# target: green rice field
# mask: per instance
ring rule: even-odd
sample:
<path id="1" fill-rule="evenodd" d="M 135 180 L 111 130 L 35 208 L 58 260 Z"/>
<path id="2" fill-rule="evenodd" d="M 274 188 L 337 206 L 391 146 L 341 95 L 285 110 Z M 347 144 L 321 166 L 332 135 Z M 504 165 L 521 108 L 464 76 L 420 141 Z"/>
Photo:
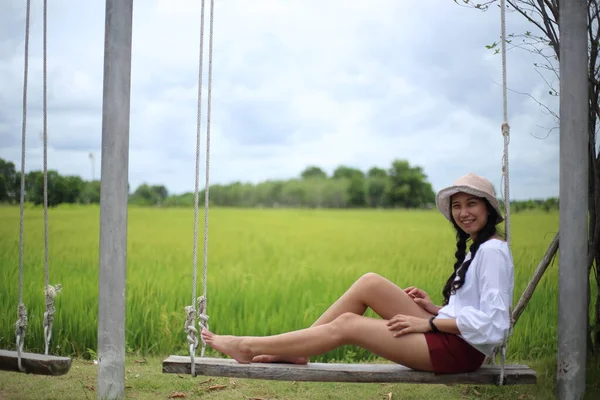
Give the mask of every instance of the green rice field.
<path id="1" fill-rule="evenodd" d="M 260 335 L 272 334 L 308 326 L 356 279 L 366 272 L 377 272 L 402 286 L 415 285 L 428 291 L 436 302 L 441 302 L 441 288 L 452 269 L 455 241 L 452 226 L 436 211 L 217 209 L 210 210 L 208 285 L 208 311 L 211 329 L 218 333 Z M 186 354 L 184 306 L 191 303 L 192 282 L 193 209 L 133 208 L 129 209 L 127 283 L 127 348 L 145 355 Z M 93 206 L 56 207 L 49 212 L 50 284 L 62 283 L 63 291 L 57 296 L 51 353 L 86 358 L 95 357 L 97 334 L 99 243 L 99 208 Z M 553 356 L 556 350 L 557 324 L 557 265 L 556 261 L 549 269 L 516 327 L 508 347 L 508 358 L 526 360 Z M 43 352 L 44 272 L 43 210 L 31 207 L 25 213 L 24 301 L 30 314 L 25 346 L 28 351 Z M 14 325 L 17 318 L 18 282 L 19 207 L 0 207 L 0 349 L 15 349 Z M 515 304 L 557 230 L 559 213 L 529 212 L 512 215 L 512 246 L 515 263 Z M 359 361 L 373 359 L 371 355 L 358 349 L 342 348 L 323 356 L 315 361 Z M 198 295 L 202 294 L 202 225 L 198 247 Z"/>

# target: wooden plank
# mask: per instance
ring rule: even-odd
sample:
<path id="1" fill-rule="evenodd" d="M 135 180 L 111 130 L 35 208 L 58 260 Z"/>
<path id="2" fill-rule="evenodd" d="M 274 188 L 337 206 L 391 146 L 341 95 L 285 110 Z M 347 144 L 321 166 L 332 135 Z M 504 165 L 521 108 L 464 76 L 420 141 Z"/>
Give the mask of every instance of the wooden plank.
<path id="1" fill-rule="evenodd" d="M 57 376 L 66 374 L 69 370 L 71 366 L 71 359 L 67 357 L 62 357 L 24 352 L 21 355 L 21 363 L 28 374 L 47 375 Z M 18 367 L 18 356 L 16 351 L 0 350 L 0 370 L 17 372 L 21 372 Z"/>
<path id="2" fill-rule="evenodd" d="M 195 361 L 196 375 L 272 380 L 330 382 L 379 382 L 402 383 L 431 384 L 497 384 L 501 366 L 495 365 L 484 365 L 478 370 L 472 373 L 437 375 L 430 372 L 417 371 L 398 364 L 371 364 L 367 363 L 351 364 L 321 363 L 311 363 L 304 365 L 259 363 L 241 364 L 232 359 L 197 357 Z M 537 384 L 537 373 L 525 365 L 505 364 L 505 384 L 509 385 L 524 384 Z M 163 361 L 163 373 L 191 374 L 191 360 L 189 356 L 182 356 L 172 355 Z"/>

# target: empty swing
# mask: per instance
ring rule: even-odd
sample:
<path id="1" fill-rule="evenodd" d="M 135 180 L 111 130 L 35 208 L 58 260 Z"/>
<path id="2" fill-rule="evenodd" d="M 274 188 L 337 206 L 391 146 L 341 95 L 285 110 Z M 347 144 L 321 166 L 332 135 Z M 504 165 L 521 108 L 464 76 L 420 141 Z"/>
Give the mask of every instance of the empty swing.
<path id="1" fill-rule="evenodd" d="M 48 239 L 47 163 L 47 129 L 46 122 L 47 118 L 46 95 L 46 11 L 47 7 L 46 0 L 43 3 L 43 72 L 44 76 L 43 95 L 43 134 L 44 168 L 43 174 L 44 180 L 43 190 L 44 204 L 44 239 L 45 261 L 45 299 L 46 309 L 43 320 L 45 344 L 45 350 L 44 354 L 24 352 L 23 349 L 28 321 L 27 309 L 23 301 L 23 247 L 25 187 L 25 162 L 27 87 L 28 57 L 30 10 L 30 0 L 26 1 L 25 67 L 24 72 L 23 111 L 21 165 L 20 210 L 19 265 L 18 312 L 18 319 L 15 325 L 16 343 L 16 351 L 0 350 L 0 370 L 45 375 L 64 375 L 69 371 L 71 364 L 71 358 L 55 356 L 48 354 L 52 331 L 53 316 L 55 311 L 54 298 L 61 290 L 61 285 L 49 286 Z"/>
<path id="2" fill-rule="evenodd" d="M 206 343 L 202 339 L 201 358 L 195 359 L 195 352 L 198 345 L 197 335 L 198 331 L 195 327 L 196 310 L 199 310 L 199 323 L 201 327 L 208 329 L 207 300 L 206 292 L 207 284 L 207 261 L 209 194 L 210 127 L 213 27 L 214 0 L 211 0 L 208 83 L 205 188 L 204 259 L 203 294 L 196 299 L 198 216 L 201 100 L 202 84 L 202 64 L 204 17 L 204 0 L 201 9 L 200 56 L 199 75 L 195 197 L 192 304 L 185 307 L 186 315 L 185 329 L 190 356 L 171 355 L 163 361 L 163 373 L 169 373 L 270 380 L 326 382 L 349 382 L 362 383 L 373 382 L 429 384 L 483 384 L 500 385 L 537 384 L 537 373 L 526 365 L 505 364 L 505 350 L 515 319 L 513 314 L 510 329 L 501 347 L 501 364 L 496 366 L 493 362 L 495 357 L 491 357 L 491 364 L 483 365 L 476 371 L 468 373 L 436 375 L 432 372 L 418 371 L 395 363 L 358 363 L 354 364 L 342 363 L 310 363 L 301 365 L 282 363 L 256 363 L 242 364 L 232 359 L 204 357 Z M 502 132 L 504 139 L 504 149 L 502 170 L 504 185 L 506 234 L 508 243 L 510 227 L 510 212 L 508 166 L 509 125 L 507 121 L 506 66 L 505 45 L 506 45 L 504 0 L 501 0 L 502 56 L 504 120 L 502 124 Z"/>

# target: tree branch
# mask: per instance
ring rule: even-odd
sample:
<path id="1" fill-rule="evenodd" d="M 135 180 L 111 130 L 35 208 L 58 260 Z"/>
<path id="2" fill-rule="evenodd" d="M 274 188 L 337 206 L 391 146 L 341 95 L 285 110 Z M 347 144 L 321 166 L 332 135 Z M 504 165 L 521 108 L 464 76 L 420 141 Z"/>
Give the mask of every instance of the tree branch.
<path id="1" fill-rule="evenodd" d="M 554 49 L 558 57 L 559 54 L 559 49 L 557 36 L 551 21 L 555 23 L 557 21 L 552 21 L 548 15 L 544 2 L 544 0 L 537 0 L 541 8 L 540 12 L 545 25 L 547 30 L 547 35 L 551 45 Z"/>
<path id="2" fill-rule="evenodd" d="M 512 313 L 512 322 L 514 326 L 531 298 L 538 284 L 546 270 L 552 261 L 557 251 L 559 242 L 559 233 L 557 232 L 546 252 L 543 258 L 540 262 L 531 280 L 519 300 Z"/>
<path id="3" fill-rule="evenodd" d="M 507 0 L 508 3 L 518 12 L 526 18 L 526 19 L 537 27 L 548 36 L 549 39 L 551 40 L 549 32 L 548 32 L 536 21 L 529 16 L 521 7 L 517 7 L 514 2 L 513 0 Z M 553 42 L 552 45 L 558 55 L 559 53 L 558 48 L 558 44 Z"/>
<path id="4" fill-rule="evenodd" d="M 545 3 L 552 13 L 553 17 L 553 22 L 558 25 L 559 16 L 558 9 L 558 5 L 556 1 L 557 0 L 545 0 Z"/>
<path id="5" fill-rule="evenodd" d="M 462 7 L 469 7 L 479 9 L 483 11 L 487 10 L 491 4 L 492 4 L 498 0 L 490 0 L 482 3 L 476 4 L 474 3 L 470 0 L 463 0 L 459 2 L 459 0 L 453 0 L 456 4 Z"/>

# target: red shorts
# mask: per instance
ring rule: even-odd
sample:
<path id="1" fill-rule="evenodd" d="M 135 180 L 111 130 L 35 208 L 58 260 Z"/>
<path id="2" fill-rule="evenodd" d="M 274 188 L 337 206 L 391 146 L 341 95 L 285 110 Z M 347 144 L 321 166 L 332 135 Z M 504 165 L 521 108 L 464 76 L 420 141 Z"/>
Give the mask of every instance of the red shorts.
<path id="1" fill-rule="evenodd" d="M 455 334 L 428 332 L 425 335 L 435 375 L 472 372 L 478 369 L 484 362 L 486 356 L 463 339 Z"/>

